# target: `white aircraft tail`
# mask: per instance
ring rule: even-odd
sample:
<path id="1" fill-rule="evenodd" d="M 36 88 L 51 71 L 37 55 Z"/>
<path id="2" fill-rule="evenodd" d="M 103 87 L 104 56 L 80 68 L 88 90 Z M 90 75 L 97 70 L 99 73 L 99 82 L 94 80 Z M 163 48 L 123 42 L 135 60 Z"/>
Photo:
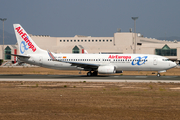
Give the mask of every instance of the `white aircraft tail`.
<path id="1" fill-rule="evenodd" d="M 32 54 L 41 53 L 43 50 L 39 48 L 36 44 L 27 33 L 22 27 L 20 24 L 13 24 L 15 33 L 19 48 L 19 52 L 21 55 L 25 55 Z"/>

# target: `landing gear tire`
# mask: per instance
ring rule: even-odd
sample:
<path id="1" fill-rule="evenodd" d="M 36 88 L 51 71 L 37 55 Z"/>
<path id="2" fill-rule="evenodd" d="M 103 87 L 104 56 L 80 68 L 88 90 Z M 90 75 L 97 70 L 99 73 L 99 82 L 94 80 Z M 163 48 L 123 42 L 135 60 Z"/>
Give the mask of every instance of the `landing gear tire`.
<path id="1" fill-rule="evenodd" d="M 92 74 L 93 73 L 89 72 L 88 71 L 87 76 L 92 76 Z"/>
<path id="2" fill-rule="evenodd" d="M 92 72 L 90 70 L 87 74 L 87 76 L 97 76 L 98 72 L 96 71 Z"/>
<path id="3" fill-rule="evenodd" d="M 157 77 L 160 77 L 161 76 L 160 73 L 157 73 Z"/>

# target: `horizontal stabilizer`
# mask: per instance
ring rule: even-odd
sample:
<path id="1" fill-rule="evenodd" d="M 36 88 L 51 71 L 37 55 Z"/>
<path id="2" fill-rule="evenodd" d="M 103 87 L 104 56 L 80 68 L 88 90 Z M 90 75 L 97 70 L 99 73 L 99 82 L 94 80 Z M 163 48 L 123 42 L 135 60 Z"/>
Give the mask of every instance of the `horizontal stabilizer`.
<path id="1" fill-rule="evenodd" d="M 25 58 L 30 58 L 30 56 L 23 55 L 11 54 L 6 54 L 9 55 L 20 57 Z"/>

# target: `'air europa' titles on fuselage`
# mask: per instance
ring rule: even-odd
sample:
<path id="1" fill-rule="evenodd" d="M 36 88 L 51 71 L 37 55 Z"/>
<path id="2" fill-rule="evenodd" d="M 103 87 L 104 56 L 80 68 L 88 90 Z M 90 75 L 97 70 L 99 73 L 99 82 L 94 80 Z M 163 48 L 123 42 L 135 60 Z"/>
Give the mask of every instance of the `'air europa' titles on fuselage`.
<path id="1" fill-rule="evenodd" d="M 26 43 L 28 43 L 29 48 L 32 49 L 33 52 L 37 51 L 36 50 L 36 48 L 29 39 L 26 33 L 23 33 L 23 29 L 20 27 L 16 27 L 18 28 L 15 28 L 19 34 Z"/>
<path id="2" fill-rule="evenodd" d="M 109 55 L 108 59 L 131 59 L 131 56 L 125 56 L 113 55 Z"/>

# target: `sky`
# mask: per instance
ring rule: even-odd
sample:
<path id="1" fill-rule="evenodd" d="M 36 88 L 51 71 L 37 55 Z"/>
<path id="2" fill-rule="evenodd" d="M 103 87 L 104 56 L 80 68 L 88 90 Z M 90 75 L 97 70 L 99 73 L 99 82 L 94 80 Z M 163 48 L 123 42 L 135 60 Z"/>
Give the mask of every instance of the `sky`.
<path id="1" fill-rule="evenodd" d="M 136 32 L 140 33 L 144 36 L 153 38 L 164 37 L 176 36 L 180 37 L 180 0 L 0 0 L 0 18 L 8 18 L 4 23 L 5 31 L 14 34 L 13 25 L 15 23 L 21 24 L 24 29 L 30 34 L 37 35 L 49 35 L 52 37 L 72 37 L 76 35 L 82 35 L 96 37 L 113 37 L 115 32 L 117 32 L 117 28 L 121 28 L 121 32 L 129 32 L 130 27 L 134 29 L 134 22 L 130 17 L 139 17 L 136 21 Z M 0 21 L 0 29 L 3 29 L 2 21 Z"/>

